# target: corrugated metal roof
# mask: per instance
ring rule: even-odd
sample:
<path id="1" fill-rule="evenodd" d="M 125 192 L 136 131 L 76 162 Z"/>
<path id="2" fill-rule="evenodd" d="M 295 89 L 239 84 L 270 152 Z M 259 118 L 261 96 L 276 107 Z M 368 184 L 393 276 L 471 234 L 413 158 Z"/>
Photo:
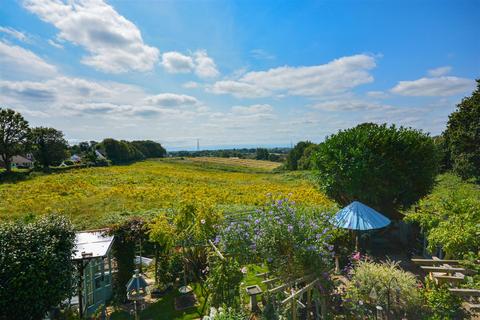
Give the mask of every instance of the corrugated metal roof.
<path id="1" fill-rule="evenodd" d="M 94 231 L 90 232 L 80 232 L 76 233 L 75 246 L 75 251 L 72 257 L 73 260 L 77 260 L 93 258 L 106 256 L 113 242 L 114 238 L 115 237 L 107 235 L 104 231 Z"/>
<path id="2" fill-rule="evenodd" d="M 369 230 L 382 228 L 387 226 L 390 224 L 390 220 L 375 210 L 357 201 L 354 201 L 346 207 L 337 212 L 333 218 L 333 222 L 337 227 L 354 230 Z"/>

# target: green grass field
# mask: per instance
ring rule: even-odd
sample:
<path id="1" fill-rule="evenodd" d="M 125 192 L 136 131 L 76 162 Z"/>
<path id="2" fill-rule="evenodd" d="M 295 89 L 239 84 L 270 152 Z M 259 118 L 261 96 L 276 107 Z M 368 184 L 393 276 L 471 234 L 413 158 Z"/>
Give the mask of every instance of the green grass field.
<path id="1" fill-rule="evenodd" d="M 255 166 L 255 160 L 249 160 L 245 166 L 237 162 L 202 161 L 187 159 L 161 159 L 138 162 L 131 165 L 77 169 L 66 172 L 35 176 L 23 181 L 0 184 L 0 220 L 9 220 L 49 213 L 64 214 L 71 218 L 78 228 L 92 228 L 104 226 L 108 217 L 114 213 L 136 214 L 140 212 L 161 210 L 174 207 L 181 201 L 203 201 L 220 208 L 241 208 L 264 204 L 267 200 L 267 193 L 286 196 L 291 193 L 290 198 L 300 204 L 311 206 L 329 206 L 333 203 L 316 189 L 309 175 L 302 173 L 275 173 L 266 168 L 266 165 L 275 166 L 261 161 Z"/>

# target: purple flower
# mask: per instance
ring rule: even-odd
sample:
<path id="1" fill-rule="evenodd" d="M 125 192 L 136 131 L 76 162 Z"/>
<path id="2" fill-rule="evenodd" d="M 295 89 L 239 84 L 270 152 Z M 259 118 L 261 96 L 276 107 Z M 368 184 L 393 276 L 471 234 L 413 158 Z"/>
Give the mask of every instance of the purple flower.
<path id="1" fill-rule="evenodd" d="M 327 247 L 329 251 L 332 251 L 334 248 L 334 246 L 332 245 L 328 245 Z"/>
<path id="2" fill-rule="evenodd" d="M 292 233 L 293 227 L 292 225 L 288 225 L 287 229 L 290 233 L 291 231 Z"/>
<path id="3" fill-rule="evenodd" d="M 216 236 L 215 240 L 214 241 L 215 246 L 216 245 L 220 242 L 221 238 L 220 236 Z"/>
<path id="4" fill-rule="evenodd" d="M 255 224 L 259 224 L 260 220 L 258 219 L 256 219 L 255 222 Z"/>
<path id="5" fill-rule="evenodd" d="M 267 262 L 271 263 L 273 260 L 271 257 L 268 257 L 267 260 Z"/>
<path id="6" fill-rule="evenodd" d="M 321 237 L 321 234 L 316 234 L 316 238 L 318 241 Z"/>

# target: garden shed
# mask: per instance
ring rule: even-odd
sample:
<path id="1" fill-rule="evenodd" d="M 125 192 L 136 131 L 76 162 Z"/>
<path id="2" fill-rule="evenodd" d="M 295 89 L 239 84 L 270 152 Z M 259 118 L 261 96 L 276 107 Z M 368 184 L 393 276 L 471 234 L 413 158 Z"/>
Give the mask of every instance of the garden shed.
<path id="1" fill-rule="evenodd" d="M 72 259 L 77 263 L 79 275 L 78 280 L 76 296 L 72 299 L 72 304 L 77 304 L 81 317 L 87 317 L 97 310 L 101 305 L 105 305 L 112 295 L 112 274 L 113 268 L 111 251 L 114 237 L 107 235 L 104 230 L 99 230 L 95 231 L 77 232 L 75 242 L 75 251 Z"/>

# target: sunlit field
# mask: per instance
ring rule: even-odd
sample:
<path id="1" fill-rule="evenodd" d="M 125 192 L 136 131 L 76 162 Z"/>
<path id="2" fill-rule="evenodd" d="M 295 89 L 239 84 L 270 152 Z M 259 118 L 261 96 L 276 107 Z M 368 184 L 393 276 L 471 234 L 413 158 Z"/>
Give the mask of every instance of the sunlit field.
<path id="1" fill-rule="evenodd" d="M 197 157 L 193 158 L 189 158 L 188 160 L 196 162 L 217 164 L 235 166 L 251 168 L 258 169 L 263 169 L 267 171 L 273 170 L 281 166 L 281 163 L 277 162 L 258 160 L 247 159 L 233 158 L 209 157 Z"/>
<path id="2" fill-rule="evenodd" d="M 308 178 L 297 175 L 256 171 L 251 161 L 248 168 L 217 164 L 211 165 L 205 163 L 188 160 L 167 160 L 151 160 L 123 166 L 101 167 L 74 170 L 62 173 L 38 176 L 17 183 L 0 185 L 0 220 L 6 220 L 54 212 L 68 215 L 78 227 L 90 228 L 103 226 L 105 217 L 111 213 L 143 211 L 175 207 L 182 200 L 207 202 L 224 209 L 265 204 L 267 194 L 288 196 L 297 203 L 312 206 L 328 206 L 333 203 L 317 190 Z M 260 161 L 259 166 L 265 166 Z"/>

